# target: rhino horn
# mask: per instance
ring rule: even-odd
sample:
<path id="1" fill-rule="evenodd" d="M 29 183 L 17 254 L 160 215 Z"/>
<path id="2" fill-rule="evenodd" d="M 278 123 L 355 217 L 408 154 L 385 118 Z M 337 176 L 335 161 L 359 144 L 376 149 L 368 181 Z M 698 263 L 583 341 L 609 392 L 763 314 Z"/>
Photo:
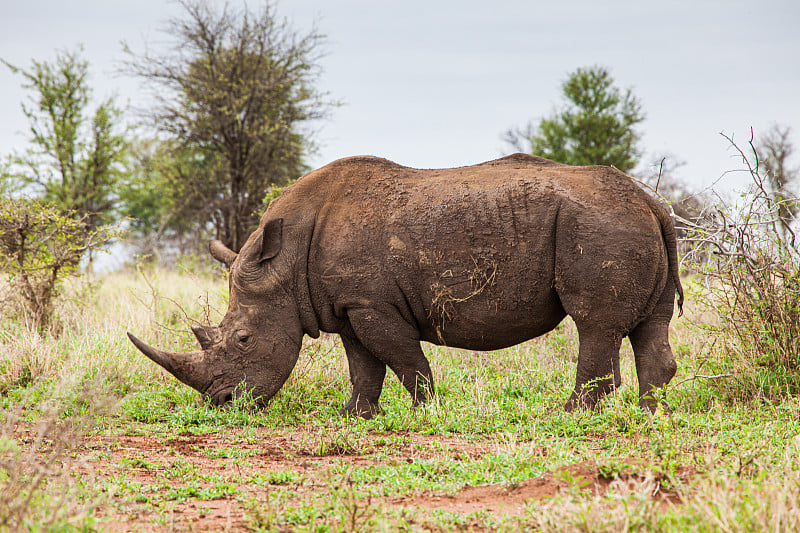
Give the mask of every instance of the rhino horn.
<path id="1" fill-rule="evenodd" d="M 212 240 L 209 244 L 209 251 L 214 258 L 224 264 L 229 268 L 238 256 L 238 254 L 229 248 L 220 240 Z"/>
<path id="2" fill-rule="evenodd" d="M 191 329 L 201 346 L 202 350 L 208 350 L 217 340 L 218 335 L 216 333 L 215 328 L 210 328 L 197 324 L 191 326 Z"/>
<path id="3" fill-rule="evenodd" d="M 169 372 L 180 381 L 202 393 L 208 389 L 212 381 L 212 375 L 207 367 L 204 351 L 199 351 L 184 353 L 172 353 L 153 348 L 130 333 L 126 333 L 130 340 L 142 353 Z"/>

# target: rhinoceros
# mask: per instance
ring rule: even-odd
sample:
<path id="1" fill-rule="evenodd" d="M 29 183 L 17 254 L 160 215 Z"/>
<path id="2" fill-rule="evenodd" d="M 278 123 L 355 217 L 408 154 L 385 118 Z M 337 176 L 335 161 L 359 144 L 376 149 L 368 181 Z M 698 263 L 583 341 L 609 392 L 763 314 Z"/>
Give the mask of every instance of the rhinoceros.
<path id="1" fill-rule="evenodd" d="M 210 244 L 211 255 L 229 266 L 229 308 L 218 327 L 193 326 L 201 350 L 184 354 L 161 351 L 128 334 L 137 348 L 181 381 L 199 391 L 213 405 L 223 405 L 245 388 L 264 405 L 284 384 L 298 359 L 304 334 L 316 338 L 321 331 L 339 334 L 347 356 L 353 393 L 341 412 L 368 418 L 382 411 L 378 403 L 388 365 L 418 405 L 434 395 L 434 376 L 419 341 L 473 350 L 494 350 L 512 346 L 552 330 L 568 315 L 574 320 L 580 340 L 575 387 L 564 408 L 593 408 L 603 395 L 620 386 L 619 348 L 626 335 L 633 346 L 641 407 L 653 410 L 659 405 L 655 391 L 669 382 L 677 368 L 667 337 L 677 291 L 679 307 L 684 299 L 678 271 L 675 229 L 668 211 L 620 171 L 606 166 L 569 166 L 531 155 L 517 154 L 477 165 L 451 169 L 419 170 L 374 157 L 354 157 L 337 160 L 300 178 L 269 205 L 258 226 L 237 254 L 216 240 Z"/>

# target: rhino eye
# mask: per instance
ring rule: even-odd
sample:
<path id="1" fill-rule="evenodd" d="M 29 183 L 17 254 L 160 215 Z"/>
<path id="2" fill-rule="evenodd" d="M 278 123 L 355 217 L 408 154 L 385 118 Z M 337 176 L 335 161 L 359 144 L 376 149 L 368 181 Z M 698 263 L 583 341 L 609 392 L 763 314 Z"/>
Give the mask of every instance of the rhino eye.
<path id="1" fill-rule="evenodd" d="M 251 336 L 252 335 L 243 332 L 237 334 L 237 342 L 241 344 L 245 344 L 250 340 Z"/>

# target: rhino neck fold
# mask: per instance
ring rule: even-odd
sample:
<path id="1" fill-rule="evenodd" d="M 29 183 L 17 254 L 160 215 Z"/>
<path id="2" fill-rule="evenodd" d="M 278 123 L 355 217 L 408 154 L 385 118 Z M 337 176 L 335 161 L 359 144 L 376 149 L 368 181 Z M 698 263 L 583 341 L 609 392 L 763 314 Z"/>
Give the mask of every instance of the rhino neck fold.
<path id="1" fill-rule="evenodd" d="M 320 334 L 319 323 L 316 311 L 313 305 L 309 284 L 309 263 L 311 255 L 311 250 L 315 235 L 318 211 L 315 210 L 314 218 L 310 221 L 310 228 L 300 241 L 297 252 L 303 255 L 296 263 L 297 266 L 295 274 L 295 295 L 302 331 L 306 334 L 313 338 L 318 338 Z"/>
<path id="2" fill-rule="evenodd" d="M 292 262 L 294 270 L 290 275 L 293 285 L 292 290 L 302 332 L 314 338 L 320 335 L 320 319 L 312 297 L 314 287 L 309 287 L 309 264 L 313 256 L 312 252 L 319 228 L 325 219 L 320 217 L 331 195 L 331 184 L 325 171 L 316 170 L 300 178 L 283 192 L 279 198 L 271 202 L 264 216 L 284 218 L 284 242 L 292 242 L 290 249 L 295 255 Z"/>

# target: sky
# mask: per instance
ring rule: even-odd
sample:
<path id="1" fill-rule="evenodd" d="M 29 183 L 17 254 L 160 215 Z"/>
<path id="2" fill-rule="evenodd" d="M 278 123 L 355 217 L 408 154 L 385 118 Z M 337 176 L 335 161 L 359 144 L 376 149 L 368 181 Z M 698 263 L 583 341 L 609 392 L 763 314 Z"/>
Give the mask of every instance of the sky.
<path id="1" fill-rule="evenodd" d="M 309 161 L 313 168 L 347 155 L 377 155 L 417 168 L 462 166 L 493 159 L 512 151 L 501 139 L 503 131 L 549 115 L 563 102 L 560 85 L 576 68 L 597 65 L 607 67 L 621 89 L 630 88 L 640 100 L 647 119 L 640 126 L 644 156 L 639 172 L 651 171 L 648 164 L 664 155 L 684 164 L 675 171 L 676 177 L 699 189 L 741 166 L 721 132 L 746 145 L 752 127 L 757 135 L 776 124 L 792 127 L 794 144 L 800 145 L 800 6 L 796 0 L 588 1 L 446 0 L 281 0 L 276 9 L 301 34 L 315 27 L 326 36 L 319 88 L 343 103 L 327 120 L 314 126 L 319 149 Z M 140 80 L 118 74 L 124 40 L 136 52 L 161 47 L 166 19 L 182 13 L 177 3 L 155 0 L 0 0 L 0 59 L 27 68 L 32 60 L 52 60 L 57 49 L 73 50 L 80 44 L 90 65 L 92 87 L 97 100 L 111 95 L 132 108 L 146 107 L 149 102 Z M 0 65 L 0 156 L 25 147 L 27 122 L 19 106 L 26 97 L 21 77 Z M 242 0 L 229 0 L 232 7 L 243 6 Z M 262 3 L 250 0 L 250 9 L 258 9 Z"/>

